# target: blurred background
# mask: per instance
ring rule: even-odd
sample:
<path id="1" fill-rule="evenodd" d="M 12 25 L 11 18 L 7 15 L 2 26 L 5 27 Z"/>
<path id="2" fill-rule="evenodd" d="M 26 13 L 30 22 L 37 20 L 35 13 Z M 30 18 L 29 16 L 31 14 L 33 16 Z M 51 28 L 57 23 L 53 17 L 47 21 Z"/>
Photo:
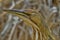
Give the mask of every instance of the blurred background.
<path id="1" fill-rule="evenodd" d="M 0 40 L 60 40 L 60 0 L 0 0 Z"/>

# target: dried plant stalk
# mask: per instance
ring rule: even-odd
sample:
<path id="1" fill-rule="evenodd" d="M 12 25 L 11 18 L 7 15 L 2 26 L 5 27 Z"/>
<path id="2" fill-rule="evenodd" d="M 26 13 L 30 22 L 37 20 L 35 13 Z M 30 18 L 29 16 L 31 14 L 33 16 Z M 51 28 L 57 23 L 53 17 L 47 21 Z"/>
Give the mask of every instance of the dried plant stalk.
<path id="1" fill-rule="evenodd" d="M 3 1 L 0 0 L 1 3 L 3 3 L 2 6 L 3 4 L 2 10 L 1 8 L 2 13 L 0 13 L 0 40 L 60 40 L 60 20 L 59 22 L 60 18 L 60 8 L 59 4 L 60 4 L 59 0 L 4 0 L 6 1 L 2 0 Z"/>

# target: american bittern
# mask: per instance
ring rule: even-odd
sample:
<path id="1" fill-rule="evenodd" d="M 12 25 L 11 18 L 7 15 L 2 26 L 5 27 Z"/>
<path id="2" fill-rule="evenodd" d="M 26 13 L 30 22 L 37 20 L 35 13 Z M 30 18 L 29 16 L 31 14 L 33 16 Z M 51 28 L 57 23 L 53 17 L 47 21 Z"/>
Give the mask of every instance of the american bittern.
<path id="1" fill-rule="evenodd" d="M 60 15 L 60 11 L 59 0 L 1 0 L 3 1 L 0 0 L 0 5 L 1 3 L 0 8 L 0 40 L 60 40 L 60 18 L 59 20 Z"/>

